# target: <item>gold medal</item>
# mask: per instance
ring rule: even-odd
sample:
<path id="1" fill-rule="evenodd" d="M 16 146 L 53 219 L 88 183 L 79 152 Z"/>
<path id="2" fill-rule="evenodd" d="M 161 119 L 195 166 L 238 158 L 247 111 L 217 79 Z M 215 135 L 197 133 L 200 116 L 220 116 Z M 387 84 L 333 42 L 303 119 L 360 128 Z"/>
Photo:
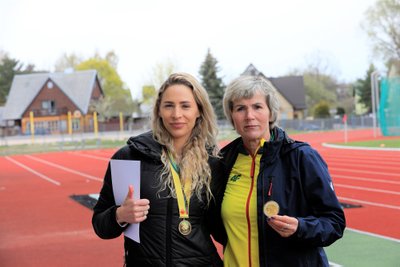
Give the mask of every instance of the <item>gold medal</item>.
<path id="1" fill-rule="evenodd" d="M 167 152 L 170 160 L 169 159 L 170 167 L 176 191 L 176 196 L 178 204 L 179 216 L 182 220 L 178 225 L 178 229 L 181 234 L 185 236 L 190 234 L 192 229 L 191 223 L 187 220 L 185 220 L 189 218 L 189 212 L 191 192 L 191 179 L 185 182 L 183 188 L 180 181 L 179 172 L 179 168 L 175 162 L 174 162 L 172 157 L 169 152 Z"/>
<path id="2" fill-rule="evenodd" d="M 273 216 L 278 214 L 279 212 L 279 204 L 277 202 L 270 200 L 272 201 L 268 201 L 264 206 L 263 211 L 264 209 L 264 214 L 269 218 Z"/>
<path id="3" fill-rule="evenodd" d="M 183 235 L 185 235 L 185 236 L 190 234 L 192 229 L 191 223 L 187 220 L 183 220 L 179 223 L 178 228 L 179 232 Z"/>

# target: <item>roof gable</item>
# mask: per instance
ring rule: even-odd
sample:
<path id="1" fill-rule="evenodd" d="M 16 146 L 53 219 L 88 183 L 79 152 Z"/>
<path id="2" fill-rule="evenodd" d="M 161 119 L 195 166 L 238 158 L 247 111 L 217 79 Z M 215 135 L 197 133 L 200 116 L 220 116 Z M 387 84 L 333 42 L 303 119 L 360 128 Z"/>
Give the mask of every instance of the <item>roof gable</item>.
<path id="1" fill-rule="evenodd" d="M 76 105 L 85 115 L 88 109 L 94 84 L 96 79 L 97 73 L 95 70 L 86 70 L 88 71 L 83 71 L 68 73 L 58 73 L 50 74 L 50 79 L 52 79 L 60 88 Z"/>
<path id="2" fill-rule="evenodd" d="M 294 108 L 295 110 L 299 110 L 306 109 L 305 92 L 303 76 L 286 76 L 274 78 L 272 77 L 267 77 L 261 72 L 255 68 L 253 64 L 250 64 L 242 74 L 242 75 L 261 76 L 266 79 L 270 81 L 283 97 L 285 97 Z"/>
<path id="3" fill-rule="evenodd" d="M 8 98 L 4 108 L 3 117 L 4 120 L 11 120 L 20 119 L 23 113 L 40 91 L 48 80 L 53 81 L 71 100 L 83 113 L 86 113 L 89 107 L 92 91 L 93 90 L 97 75 L 97 71 L 93 70 L 87 70 L 68 73 L 41 73 L 17 75 L 14 77 Z"/>
<path id="4" fill-rule="evenodd" d="M 304 82 L 302 76 L 284 76 L 286 77 L 268 78 L 274 85 L 289 102 L 293 105 L 296 110 L 302 109 L 306 109 L 305 95 Z"/>

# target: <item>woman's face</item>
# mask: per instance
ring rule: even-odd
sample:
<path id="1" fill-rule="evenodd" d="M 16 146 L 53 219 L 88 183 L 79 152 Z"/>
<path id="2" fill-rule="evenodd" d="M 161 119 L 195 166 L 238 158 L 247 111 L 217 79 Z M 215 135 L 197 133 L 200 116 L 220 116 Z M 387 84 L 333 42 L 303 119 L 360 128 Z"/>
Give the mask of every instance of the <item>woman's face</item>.
<path id="1" fill-rule="evenodd" d="M 232 117 L 235 129 L 245 142 L 254 141 L 258 141 L 262 138 L 268 140 L 270 135 L 269 130 L 269 123 L 271 116 L 270 110 L 266 103 L 266 97 L 260 93 L 255 93 L 252 98 L 246 99 L 244 98 L 233 101 Z"/>
<path id="2" fill-rule="evenodd" d="M 193 94 L 192 89 L 184 85 L 176 84 L 168 87 L 164 92 L 161 99 L 159 110 L 159 115 L 162 119 L 164 126 L 171 135 L 175 142 L 183 143 L 187 141 L 195 125 L 196 120 L 200 115 L 198 107 Z"/>

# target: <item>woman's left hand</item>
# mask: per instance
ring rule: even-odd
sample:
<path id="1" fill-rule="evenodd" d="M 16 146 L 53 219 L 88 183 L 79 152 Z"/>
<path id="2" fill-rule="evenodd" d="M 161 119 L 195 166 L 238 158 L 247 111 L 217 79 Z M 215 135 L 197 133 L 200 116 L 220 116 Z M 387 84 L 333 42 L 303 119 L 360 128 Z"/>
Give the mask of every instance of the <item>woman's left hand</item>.
<path id="1" fill-rule="evenodd" d="M 298 220 L 294 217 L 290 217 L 285 215 L 283 216 L 279 215 L 275 215 L 268 219 L 268 224 L 278 233 L 283 237 L 288 237 L 294 234 L 297 230 L 298 224 Z"/>

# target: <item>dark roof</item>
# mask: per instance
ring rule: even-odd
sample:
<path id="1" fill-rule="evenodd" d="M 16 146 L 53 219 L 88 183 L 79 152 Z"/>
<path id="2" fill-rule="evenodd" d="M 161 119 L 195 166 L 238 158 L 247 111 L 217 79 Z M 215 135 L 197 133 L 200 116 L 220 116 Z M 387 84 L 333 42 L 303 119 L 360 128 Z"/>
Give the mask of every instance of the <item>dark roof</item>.
<path id="1" fill-rule="evenodd" d="M 284 97 L 288 100 L 290 104 L 292 104 L 295 110 L 302 110 L 307 108 L 305 100 L 305 92 L 303 76 L 294 76 L 272 77 L 267 77 L 261 72 L 255 68 L 253 64 L 250 64 L 242 74 L 242 75 L 261 76 L 271 82 L 279 92 Z"/>
<path id="2" fill-rule="evenodd" d="M 50 80 L 57 84 L 62 91 L 69 97 L 84 114 L 86 114 L 88 110 L 94 84 L 97 78 L 97 70 L 86 70 L 84 71 L 77 71 L 70 73 L 40 73 L 16 75 L 14 77 L 3 113 L 3 120 L 11 120 L 20 119 L 23 113 L 40 91 L 46 82 Z"/>
<path id="3" fill-rule="evenodd" d="M 286 77 L 268 78 L 273 84 L 289 102 L 293 105 L 296 110 L 306 109 L 305 96 L 305 92 L 304 85 L 303 76 L 284 76 Z"/>

